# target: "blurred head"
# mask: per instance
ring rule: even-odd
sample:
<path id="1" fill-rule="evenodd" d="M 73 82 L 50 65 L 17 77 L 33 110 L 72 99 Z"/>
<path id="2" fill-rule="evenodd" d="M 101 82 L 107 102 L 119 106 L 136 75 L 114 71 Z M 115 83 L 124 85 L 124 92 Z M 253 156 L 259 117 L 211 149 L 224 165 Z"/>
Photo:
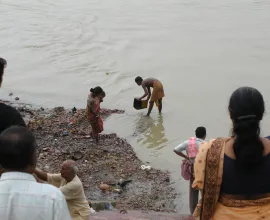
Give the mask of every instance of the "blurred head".
<path id="1" fill-rule="evenodd" d="M 206 128 L 204 127 L 198 127 L 195 131 L 196 137 L 200 139 L 203 139 L 203 141 L 206 137 Z"/>
<path id="2" fill-rule="evenodd" d="M 143 81 L 142 77 L 139 76 L 135 78 L 135 82 L 136 82 L 138 86 L 141 86 Z"/>
<path id="3" fill-rule="evenodd" d="M 91 94 L 92 92 L 93 97 L 95 97 L 100 96 L 103 91 L 103 90 L 100 86 L 96 86 L 98 87 L 92 88 L 90 90 Z"/>
<path id="4" fill-rule="evenodd" d="M 260 136 L 260 121 L 262 120 L 265 109 L 264 100 L 262 95 L 257 89 L 249 87 L 242 87 L 233 92 L 231 96 L 228 108 L 233 125 L 232 134 L 235 139 L 234 146 L 234 150 L 236 157 L 237 162 L 242 165 L 249 166 L 253 166 L 261 162 L 263 155 L 264 147 L 261 141 Z"/>
<path id="5" fill-rule="evenodd" d="M 103 100 L 106 96 L 106 93 L 103 91 L 99 96 L 100 103 L 101 102 L 103 102 Z"/>
<path id="6" fill-rule="evenodd" d="M 0 87 L 1 87 L 3 79 L 4 71 L 4 70 L 6 67 L 7 63 L 5 59 L 0 57 Z"/>
<path id="7" fill-rule="evenodd" d="M 75 161 L 71 160 L 69 160 L 65 161 L 62 165 L 61 170 L 61 176 L 69 182 L 74 179 L 74 178 L 76 175 L 78 171 L 78 169 Z"/>
<path id="8" fill-rule="evenodd" d="M 0 104 L 0 117 L 1 121 L 0 126 L 0 133 L 1 133 L 8 128 L 15 125 L 20 126 L 26 127 L 24 120 L 21 115 L 16 109 L 11 106 L 1 103 Z"/>
<path id="9" fill-rule="evenodd" d="M 0 164 L 5 172 L 10 171 L 17 171 L 22 172 L 33 173 L 36 166 L 37 154 L 37 144 L 34 136 L 32 132 L 27 129 L 27 128 L 19 126 L 13 126 L 3 131 L 0 135 Z"/>

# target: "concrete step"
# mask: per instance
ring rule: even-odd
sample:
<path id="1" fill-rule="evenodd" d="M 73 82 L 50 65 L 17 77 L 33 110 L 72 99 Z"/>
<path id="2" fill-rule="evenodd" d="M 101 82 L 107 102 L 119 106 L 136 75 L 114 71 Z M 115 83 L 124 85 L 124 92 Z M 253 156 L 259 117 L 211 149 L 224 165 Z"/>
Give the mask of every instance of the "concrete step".
<path id="1" fill-rule="evenodd" d="M 151 212 L 131 211 L 127 211 L 127 214 L 122 214 L 118 211 L 102 211 L 95 214 L 90 217 L 91 220 L 193 220 L 192 216 L 178 214 L 172 213 Z"/>

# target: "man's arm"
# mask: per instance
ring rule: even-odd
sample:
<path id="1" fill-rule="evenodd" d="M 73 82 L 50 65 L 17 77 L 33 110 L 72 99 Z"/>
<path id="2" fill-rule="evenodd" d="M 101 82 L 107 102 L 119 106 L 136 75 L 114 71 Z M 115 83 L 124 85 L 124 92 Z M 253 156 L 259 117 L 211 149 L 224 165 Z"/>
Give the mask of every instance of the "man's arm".
<path id="1" fill-rule="evenodd" d="M 174 150 L 175 153 L 180 156 L 186 159 L 189 159 L 186 155 L 181 152 L 176 152 L 178 151 Z"/>
<path id="2" fill-rule="evenodd" d="M 142 85 L 143 88 L 145 93 L 144 94 L 141 98 L 138 99 L 141 100 L 147 96 L 148 96 L 149 92 L 148 91 L 150 90 L 150 86 L 148 89 L 145 85 Z"/>
<path id="3" fill-rule="evenodd" d="M 182 152 L 182 151 L 186 151 L 188 146 L 188 141 L 186 141 L 182 143 L 181 144 L 174 148 L 174 152 L 178 155 L 186 159 L 189 159 L 188 156 L 183 153 Z"/>
<path id="4" fill-rule="evenodd" d="M 48 181 L 48 177 L 47 173 L 44 172 L 39 169 L 35 169 L 34 174 L 36 174 L 37 177 L 42 180 L 47 182 Z"/>

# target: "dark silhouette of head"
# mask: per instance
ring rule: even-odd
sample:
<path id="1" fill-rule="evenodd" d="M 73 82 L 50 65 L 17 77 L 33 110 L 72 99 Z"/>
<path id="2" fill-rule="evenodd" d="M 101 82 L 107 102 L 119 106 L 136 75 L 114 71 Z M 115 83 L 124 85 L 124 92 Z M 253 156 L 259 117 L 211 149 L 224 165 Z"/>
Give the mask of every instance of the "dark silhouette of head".
<path id="1" fill-rule="evenodd" d="M 1 121 L 0 126 L 0 133 L 1 133 L 6 129 L 12 126 L 19 125 L 17 126 L 22 126 L 26 127 L 26 125 L 21 115 L 14 107 L 7 105 L 3 103 L 0 103 L 0 117 Z"/>
<path id="2" fill-rule="evenodd" d="M 139 76 L 135 78 L 135 82 L 136 82 L 138 86 L 141 86 L 143 81 L 142 77 Z"/>
<path id="3" fill-rule="evenodd" d="M 93 97 L 95 97 L 99 96 L 103 93 L 103 89 L 99 86 L 98 86 L 94 88 L 91 88 L 90 91 L 92 93 Z"/>
<path id="4" fill-rule="evenodd" d="M 204 140 L 206 137 L 206 128 L 204 127 L 197 127 L 195 131 L 195 132 L 197 138 L 202 139 Z"/>
<path id="5" fill-rule="evenodd" d="M 262 95 L 257 89 L 249 87 L 242 87 L 233 92 L 231 96 L 228 109 L 229 109 L 230 117 L 233 123 L 232 135 L 235 139 L 234 144 L 234 152 L 236 157 L 236 161 L 243 166 L 253 167 L 257 165 L 262 161 L 264 148 L 263 144 L 260 138 L 260 121 L 262 120 L 265 109 L 264 100 Z"/>
<path id="6" fill-rule="evenodd" d="M 0 57 L 0 87 L 1 87 L 3 79 L 4 71 L 5 68 L 7 64 L 7 61 L 3 58 Z"/>
<path id="7" fill-rule="evenodd" d="M 37 145 L 36 140 L 32 132 L 26 128 L 21 126 L 13 126 L 3 131 L 0 135 L 0 164 L 4 170 L 4 172 L 11 171 L 16 171 L 29 173 L 33 173 L 36 166 L 37 154 L 36 156 Z"/>

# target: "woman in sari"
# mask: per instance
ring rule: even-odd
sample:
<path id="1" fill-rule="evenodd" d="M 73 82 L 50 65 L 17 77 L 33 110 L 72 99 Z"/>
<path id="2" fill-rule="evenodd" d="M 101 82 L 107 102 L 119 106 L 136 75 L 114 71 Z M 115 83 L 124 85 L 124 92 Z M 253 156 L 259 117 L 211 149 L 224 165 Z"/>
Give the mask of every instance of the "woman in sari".
<path id="1" fill-rule="evenodd" d="M 99 140 L 99 132 L 100 134 L 103 130 L 103 122 L 100 111 L 101 111 L 100 104 L 100 102 L 103 102 L 103 98 L 105 97 L 105 93 L 102 88 L 98 86 L 99 87 L 97 87 L 90 89 L 90 93 L 88 96 L 86 111 L 88 121 L 90 122 L 92 130 L 92 136 L 96 141 L 97 143 Z"/>
<path id="2" fill-rule="evenodd" d="M 259 91 L 253 88 L 247 87 L 238 88 L 232 95 L 229 104 L 229 111 L 233 126 L 232 131 L 232 136 L 229 138 L 218 138 L 207 143 L 202 143 L 195 161 L 195 179 L 192 187 L 199 189 L 202 193 L 202 197 L 194 213 L 195 219 L 206 220 L 244 220 L 248 219 L 253 220 L 266 219 L 270 219 L 270 140 L 260 137 L 260 124 L 265 110 L 263 97 Z"/>

